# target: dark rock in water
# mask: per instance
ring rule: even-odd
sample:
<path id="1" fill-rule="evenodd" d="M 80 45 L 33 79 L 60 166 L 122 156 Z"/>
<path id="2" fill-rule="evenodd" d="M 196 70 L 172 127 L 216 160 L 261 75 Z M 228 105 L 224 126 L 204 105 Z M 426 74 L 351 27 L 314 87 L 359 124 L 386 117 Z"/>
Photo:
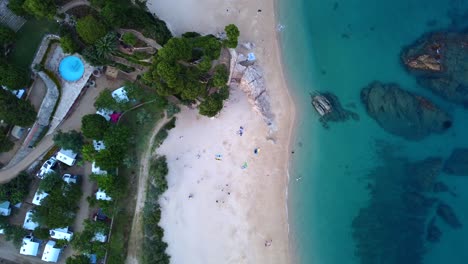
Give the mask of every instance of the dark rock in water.
<path id="1" fill-rule="evenodd" d="M 445 163 L 444 169 L 442 170 L 448 174 L 464 176 L 468 176 L 468 149 L 463 148 L 459 148 L 454 150 L 453 150 L 449 158 Z"/>
<path id="2" fill-rule="evenodd" d="M 452 122 L 450 116 L 427 99 L 409 92 L 402 89 L 396 84 L 383 84 L 379 82 L 374 82 L 361 90 L 361 99 L 369 115 L 377 121 L 380 126 L 390 133 L 411 140 L 420 140 L 432 133 L 442 133 L 452 126 Z"/>
<path id="3" fill-rule="evenodd" d="M 435 225 L 435 217 L 433 217 L 427 229 L 426 240 L 433 243 L 438 242 L 439 242 L 442 235 L 442 231 Z"/>
<path id="4" fill-rule="evenodd" d="M 425 35 L 414 44 L 403 50 L 401 57 L 403 62 L 410 73 L 414 74 L 421 85 L 431 90 L 440 96 L 450 101 L 461 104 L 468 108 L 468 33 L 442 32 Z"/>
<path id="5" fill-rule="evenodd" d="M 448 205 L 442 202 L 438 205 L 437 211 L 437 215 L 442 218 L 445 222 L 453 228 L 460 228 L 463 226 L 462 225 L 455 214 L 452 208 Z"/>
<path id="6" fill-rule="evenodd" d="M 435 181 L 436 177 L 441 173 L 443 163 L 441 158 L 432 157 L 421 161 L 409 164 L 407 169 L 409 177 L 408 180 L 409 185 L 413 191 L 422 192 L 429 192 L 434 189 Z"/>
<path id="7" fill-rule="evenodd" d="M 321 93 L 321 95 L 325 97 L 330 103 L 332 107 L 332 111 L 331 112 L 326 114 L 320 118 L 320 121 L 324 127 L 328 129 L 329 127 L 328 122 L 344 122 L 350 119 L 350 118 L 356 121 L 360 120 L 359 119 L 359 115 L 356 113 L 343 108 L 337 96 L 329 92 Z"/>

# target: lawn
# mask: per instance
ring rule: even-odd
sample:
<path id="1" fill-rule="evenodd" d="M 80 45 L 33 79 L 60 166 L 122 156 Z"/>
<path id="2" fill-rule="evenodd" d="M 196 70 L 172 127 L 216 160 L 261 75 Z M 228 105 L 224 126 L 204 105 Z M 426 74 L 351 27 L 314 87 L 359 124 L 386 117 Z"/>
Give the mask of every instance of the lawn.
<path id="1" fill-rule="evenodd" d="M 119 122 L 130 128 L 133 133 L 134 140 L 131 144 L 131 148 L 127 152 L 136 159 L 131 163 L 133 166 L 119 168 L 119 177 L 126 177 L 126 186 L 125 195 L 117 201 L 115 206 L 114 223 L 112 234 L 109 244 L 108 256 L 107 263 L 116 263 L 114 264 L 124 263 L 127 255 L 128 240 L 130 235 L 133 216 L 135 208 L 135 200 L 138 184 L 136 184 L 139 170 L 139 163 L 137 159 L 148 146 L 149 137 L 152 129 L 157 121 L 162 117 L 163 109 L 155 103 L 150 103 L 126 113 Z"/>
<path id="2" fill-rule="evenodd" d="M 24 69 L 28 69 L 31 63 L 44 35 L 48 33 L 57 33 L 59 28 L 59 24 L 52 20 L 43 20 L 29 19 L 17 33 L 17 40 L 14 49 L 10 55 L 10 61 L 17 66 Z"/>

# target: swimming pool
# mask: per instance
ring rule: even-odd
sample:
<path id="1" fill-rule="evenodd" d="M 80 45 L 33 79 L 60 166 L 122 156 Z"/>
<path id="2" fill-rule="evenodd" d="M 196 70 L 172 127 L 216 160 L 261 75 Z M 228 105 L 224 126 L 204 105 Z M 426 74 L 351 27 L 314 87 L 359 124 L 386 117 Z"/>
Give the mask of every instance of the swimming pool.
<path id="1" fill-rule="evenodd" d="M 84 65 L 80 58 L 76 56 L 68 56 L 64 58 L 63 58 L 59 66 L 59 72 L 62 78 L 66 80 L 66 81 L 73 82 L 78 80 L 83 76 L 84 72 Z"/>

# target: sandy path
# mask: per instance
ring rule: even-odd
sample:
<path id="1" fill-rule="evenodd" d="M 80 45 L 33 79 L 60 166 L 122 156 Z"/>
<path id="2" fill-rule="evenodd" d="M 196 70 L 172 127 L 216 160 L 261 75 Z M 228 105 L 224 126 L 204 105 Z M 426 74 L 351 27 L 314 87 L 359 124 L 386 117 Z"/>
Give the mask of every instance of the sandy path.
<path id="1" fill-rule="evenodd" d="M 130 236 L 128 244 L 128 249 L 126 263 L 131 264 L 139 264 L 140 255 L 140 250 L 142 246 L 143 238 L 144 234 L 142 228 L 142 214 L 145 203 L 148 178 L 151 158 L 153 157 L 152 152 L 151 152 L 155 137 L 160 130 L 170 119 L 167 118 L 167 115 L 165 111 L 163 119 L 159 120 L 156 124 L 152 131 L 150 139 L 146 149 L 142 154 L 140 160 L 140 168 L 138 180 L 137 198 L 133 220 L 132 225 Z"/>

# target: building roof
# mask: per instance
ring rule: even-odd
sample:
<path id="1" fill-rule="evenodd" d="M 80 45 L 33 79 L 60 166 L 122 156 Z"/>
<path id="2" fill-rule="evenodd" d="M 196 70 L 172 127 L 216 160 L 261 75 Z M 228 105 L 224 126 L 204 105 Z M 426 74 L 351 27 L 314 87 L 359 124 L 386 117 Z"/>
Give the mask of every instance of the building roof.
<path id="1" fill-rule="evenodd" d="M 105 75 L 111 78 L 117 78 L 119 70 L 116 68 L 111 66 L 107 66 L 106 70 Z"/>
<path id="2" fill-rule="evenodd" d="M 76 184 L 77 182 L 77 176 L 75 175 L 68 174 L 64 174 L 62 177 L 63 181 L 69 184 Z"/>
<path id="3" fill-rule="evenodd" d="M 100 151 L 106 148 L 104 143 L 103 140 L 93 140 L 93 146 L 95 150 L 99 152 Z"/>
<path id="4" fill-rule="evenodd" d="M 32 210 L 29 210 L 26 214 L 23 226 L 24 229 L 30 230 L 34 230 L 40 225 L 32 220 L 33 212 Z"/>
<path id="5" fill-rule="evenodd" d="M 12 128 L 11 135 L 17 139 L 20 139 L 23 135 L 26 130 L 27 129 L 16 125 Z"/>
<path id="6" fill-rule="evenodd" d="M 98 168 L 95 164 L 95 162 L 93 162 L 92 165 L 92 173 L 95 174 L 99 174 L 103 175 L 107 174 L 107 171 L 101 170 L 99 166 Z"/>
<path id="7" fill-rule="evenodd" d="M 102 200 L 111 201 L 112 199 L 111 197 L 106 194 L 104 190 L 100 189 L 98 189 L 98 191 L 96 193 L 96 199 L 98 200 Z"/>
<path id="8" fill-rule="evenodd" d="M 64 239 L 68 241 L 70 241 L 73 236 L 73 232 L 69 231 L 69 228 L 67 227 L 63 228 L 58 228 L 49 230 L 49 233 L 51 237 L 52 238 L 60 240 L 60 239 Z"/>
<path id="9" fill-rule="evenodd" d="M 11 209 L 10 202 L 8 201 L 3 201 L 5 202 L 0 202 L 0 215 L 7 216 L 9 216 L 11 213 Z"/>
<path id="10" fill-rule="evenodd" d="M 37 190 L 33 198 L 32 203 L 36 205 L 40 206 L 43 199 L 47 197 L 49 194 L 45 192 Z"/>
<path id="11" fill-rule="evenodd" d="M 26 236 L 23 238 L 23 242 L 22 245 L 20 249 L 20 254 L 25 255 L 37 256 L 38 251 L 39 247 L 39 243 L 38 242 L 34 242 L 34 240 L 32 236 Z"/>
<path id="12" fill-rule="evenodd" d="M 127 95 L 127 91 L 126 91 L 124 86 L 117 89 L 112 92 L 112 96 L 114 99 L 116 101 L 120 103 L 124 103 L 129 101 L 129 99 Z"/>
<path id="13" fill-rule="evenodd" d="M 76 159 L 77 153 L 76 153 L 71 150 L 60 149 L 56 156 L 57 160 L 62 161 L 60 162 L 64 163 L 69 166 L 73 166 L 76 161 Z"/>
<path id="14" fill-rule="evenodd" d="M 54 247 L 56 244 L 56 242 L 52 240 L 49 240 L 46 245 L 41 259 L 42 261 L 51 262 L 57 262 L 60 254 L 61 250 L 60 248 L 54 248 Z"/>

